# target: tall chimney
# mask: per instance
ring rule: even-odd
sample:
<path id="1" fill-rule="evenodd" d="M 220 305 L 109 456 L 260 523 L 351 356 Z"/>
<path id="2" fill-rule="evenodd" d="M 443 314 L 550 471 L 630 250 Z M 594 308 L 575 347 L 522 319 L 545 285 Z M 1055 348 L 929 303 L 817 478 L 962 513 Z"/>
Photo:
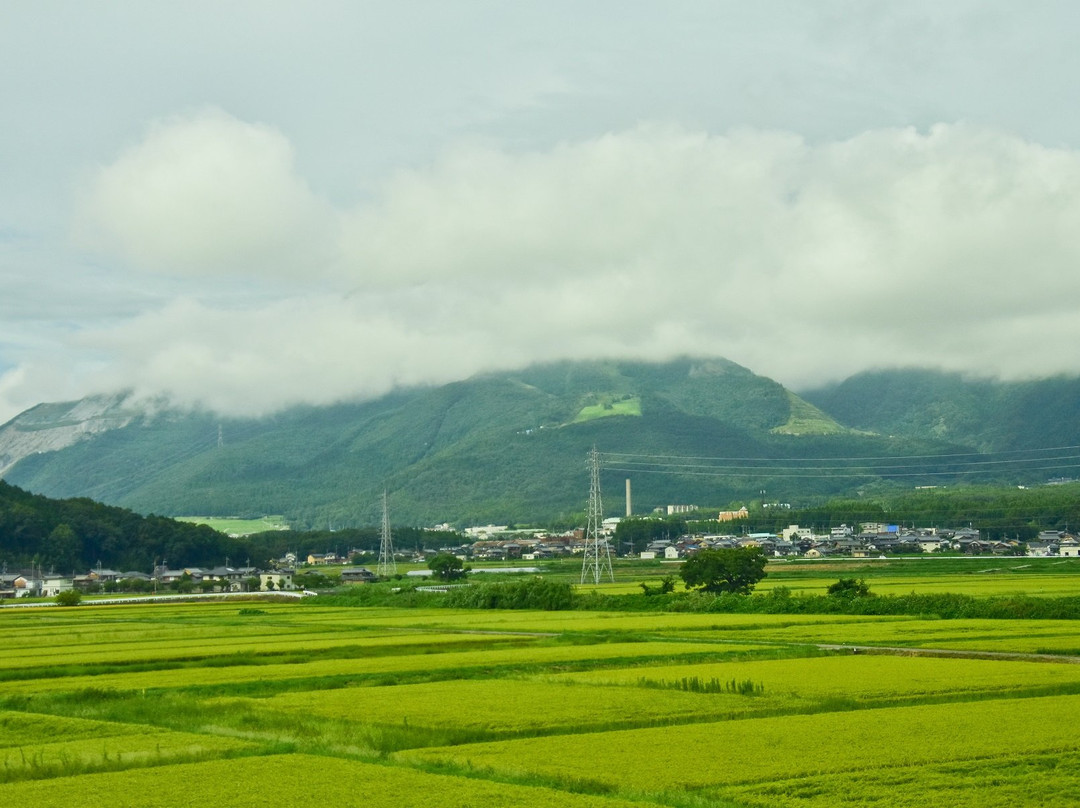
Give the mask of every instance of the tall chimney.
<path id="1" fill-rule="evenodd" d="M 631 496 L 631 482 L 628 477 L 625 482 L 626 513 L 627 518 L 632 515 Z"/>

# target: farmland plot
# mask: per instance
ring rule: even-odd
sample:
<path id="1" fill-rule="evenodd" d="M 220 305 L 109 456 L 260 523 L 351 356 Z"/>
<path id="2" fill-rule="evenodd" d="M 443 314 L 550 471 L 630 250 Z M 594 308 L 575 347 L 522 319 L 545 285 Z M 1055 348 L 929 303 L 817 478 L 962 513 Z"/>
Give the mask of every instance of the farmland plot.
<path id="1" fill-rule="evenodd" d="M 955 699 L 976 694 L 1000 694 L 1006 696 L 1049 688 L 1074 688 L 1080 693 L 1080 664 L 1050 664 L 1022 661 L 913 657 L 885 655 L 845 655 L 811 658 L 668 665 L 586 671 L 554 675 L 550 680 L 627 686 L 693 689 L 695 682 L 699 690 L 710 682 L 747 681 L 759 686 L 765 695 L 814 700 L 843 699 L 855 702 L 900 701 L 947 697 Z"/>
<path id="2" fill-rule="evenodd" d="M 505 679 L 501 680 L 458 680 L 391 687 L 352 688 L 283 694 L 263 701 L 264 708 L 336 717 L 373 724 L 402 724 L 481 731 L 492 736 L 578 732 L 597 727 L 642 726 L 704 720 L 741 715 L 757 706 L 751 700 L 732 694 L 705 694 L 686 692 L 659 694 L 648 689 L 632 688 L 594 687 L 567 682 L 558 684 L 523 680 Z"/>
<path id="3" fill-rule="evenodd" d="M 633 808 L 641 804 L 608 797 L 569 793 L 543 788 L 481 781 L 327 757 L 292 754 L 159 767 L 0 785 L 0 801 L 7 805 L 32 805 L 38 808 L 69 808 L 74 805 L 110 805 L 135 794 L 140 808 L 202 808 L 210 803 L 237 808 L 264 808 L 268 805 L 313 805 L 367 808 L 401 808 L 424 800 L 443 808 L 550 808 L 553 804 L 570 808 Z"/>
<path id="4" fill-rule="evenodd" d="M 409 805 L 418 799 L 448 806 L 751 806 L 1053 806 L 1078 805 L 1080 742 L 1074 731 L 1080 708 L 1080 665 L 1057 663 L 828 653 L 814 643 L 1011 651 L 1080 645 L 1080 633 L 1073 621 L 937 620 L 890 617 L 417 610 L 261 603 L 252 612 L 217 604 L 93 607 L 32 613 L 0 613 L 0 754 L 8 782 L 0 781 L 3 804 L 64 805 L 118 803 L 118 795 L 138 794 L 140 806 L 265 805 L 283 801 L 333 805 Z"/>
<path id="5" fill-rule="evenodd" d="M 763 783 L 876 768 L 885 760 L 892 766 L 913 766 L 938 762 L 976 760 L 1007 751 L 1009 755 L 1077 751 L 1080 744 L 1073 728 L 1080 715 L 1080 697 L 1051 697 L 940 705 L 925 705 L 777 717 L 649 729 L 627 730 L 474 744 L 397 753 L 402 761 L 443 763 L 467 771 L 515 776 L 541 776 L 556 782 L 588 781 L 604 787 L 652 793 L 692 792 L 724 785 Z"/>

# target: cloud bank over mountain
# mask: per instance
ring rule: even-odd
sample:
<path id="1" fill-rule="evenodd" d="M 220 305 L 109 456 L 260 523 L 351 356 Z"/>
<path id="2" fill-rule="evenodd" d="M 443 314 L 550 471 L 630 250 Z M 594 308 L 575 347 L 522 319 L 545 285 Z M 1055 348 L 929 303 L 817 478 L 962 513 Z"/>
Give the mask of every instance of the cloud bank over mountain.
<path id="1" fill-rule="evenodd" d="M 1080 370 L 1080 360 L 1051 346 L 1080 337 L 1080 323 L 1069 314 L 1080 293 L 1080 154 L 965 125 L 872 131 L 847 140 L 813 145 L 790 133 L 744 130 L 718 135 L 666 125 L 649 125 L 521 155 L 486 146 L 461 146 L 432 166 L 395 174 L 369 203 L 341 209 L 316 196 L 296 170 L 285 134 L 212 110 L 153 124 L 145 139 L 96 172 L 82 194 L 76 229 L 80 242 L 136 271 L 184 281 L 183 292 L 140 314 L 73 337 L 71 354 L 98 357 L 95 385 L 170 395 L 180 402 L 244 414 L 381 394 L 400 384 L 442 383 L 477 372 L 563 358 L 605 357 L 662 359 L 681 354 L 722 355 L 798 388 L 882 364 L 931 366 L 1018 378 Z M 18 375 L 5 375 L 9 397 L 19 390 Z"/>
<path id="2" fill-rule="evenodd" d="M 419 14 L 400 4 L 285 3 L 257 10 L 197 2 L 183 8 L 71 9 L 61 28 L 35 5 L 15 3 L 0 33 L 0 65 L 36 80 L 12 85 L 0 138 L 4 180 L 0 192 L 0 423 L 35 403 L 121 389 L 247 415 L 380 394 L 398 385 L 442 382 L 546 360 L 722 355 L 795 388 L 814 386 L 870 367 L 918 365 L 1014 379 L 1080 371 L 1076 353 L 1061 349 L 1078 337 L 1080 117 L 1062 102 L 1080 58 L 1071 37 L 1080 11 L 1065 3 L 1023 9 L 1001 2 L 871 4 L 779 2 L 760 7 L 692 0 L 673 9 L 623 2 L 521 6 L 452 0 Z"/>

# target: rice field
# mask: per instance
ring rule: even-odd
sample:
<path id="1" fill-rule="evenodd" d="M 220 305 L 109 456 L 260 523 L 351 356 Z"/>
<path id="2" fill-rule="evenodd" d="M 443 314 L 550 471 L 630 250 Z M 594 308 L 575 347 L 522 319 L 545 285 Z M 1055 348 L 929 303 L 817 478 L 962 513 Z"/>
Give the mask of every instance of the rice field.
<path id="1" fill-rule="evenodd" d="M 220 603 L 106 606 L 0 612 L 0 802 L 13 805 L 131 804 L 180 807 L 213 801 L 243 807 L 287 801 L 332 805 L 546 806 L 695 808 L 869 806 L 1069 806 L 1080 804 L 1080 624 L 1066 620 L 945 620 L 890 616 L 491 611 L 330 607 L 307 603 L 260 603 L 257 610 Z"/>

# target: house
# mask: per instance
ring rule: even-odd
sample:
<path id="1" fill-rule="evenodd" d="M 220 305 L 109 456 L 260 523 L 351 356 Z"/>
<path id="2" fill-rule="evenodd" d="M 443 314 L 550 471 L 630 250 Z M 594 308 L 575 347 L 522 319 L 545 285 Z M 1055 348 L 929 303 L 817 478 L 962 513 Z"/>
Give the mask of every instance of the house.
<path id="1" fill-rule="evenodd" d="M 370 583 L 377 580 L 377 576 L 371 571 L 363 567 L 352 567 L 341 570 L 341 579 L 342 583 Z"/>
<path id="2" fill-rule="evenodd" d="M 1060 557 L 1080 557 L 1080 544 L 1074 536 L 1065 533 L 1059 544 L 1059 548 L 1058 552 Z"/>
<path id="3" fill-rule="evenodd" d="M 41 597 L 54 597 L 62 592 L 69 591 L 74 587 L 72 578 L 53 574 L 48 574 L 42 579 L 41 592 Z"/>
<path id="4" fill-rule="evenodd" d="M 109 582 L 116 582 L 122 575 L 121 571 L 101 568 L 100 566 L 91 570 L 86 577 L 91 582 L 103 584 Z"/>
<path id="5" fill-rule="evenodd" d="M 250 567 L 233 568 L 228 566 L 222 566 L 203 571 L 202 580 L 214 583 L 216 589 L 220 591 L 242 591 L 247 578 L 254 577 L 257 573 L 257 569 Z"/>
<path id="6" fill-rule="evenodd" d="M 918 544 L 921 552 L 926 553 L 940 552 L 948 550 L 951 546 L 948 540 L 940 537 L 932 536 L 930 537 L 923 537 L 918 540 Z"/>
<path id="7" fill-rule="evenodd" d="M 674 545 L 669 545 L 664 548 L 664 558 L 670 560 L 678 559 L 681 555 L 679 548 Z"/>
<path id="8" fill-rule="evenodd" d="M 200 568 L 194 567 L 188 567 L 181 569 L 168 569 L 160 570 L 157 576 L 159 581 L 163 584 L 169 584 L 183 580 L 185 575 L 194 583 L 201 583 L 205 572 Z"/>
<path id="9" fill-rule="evenodd" d="M 5 573 L 0 575 L 0 598 L 6 599 L 22 597 L 35 595 L 38 587 L 38 582 L 26 576 L 19 574 L 11 574 Z"/>
<path id="10" fill-rule="evenodd" d="M 290 591 L 296 588 L 293 582 L 294 569 L 279 569 L 277 570 L 259 572 L 260 586 L 260 591 Z"/>
<path id="11" fill-rule="evenodd" d="M 1029 557 L 1041 557 L 1056 556 L 1058 553 L 1058 544 L 1054 542 L 1055 543 L 1036 541 L 1032 541 L 1027 544 L 1025 555 Z"/>

